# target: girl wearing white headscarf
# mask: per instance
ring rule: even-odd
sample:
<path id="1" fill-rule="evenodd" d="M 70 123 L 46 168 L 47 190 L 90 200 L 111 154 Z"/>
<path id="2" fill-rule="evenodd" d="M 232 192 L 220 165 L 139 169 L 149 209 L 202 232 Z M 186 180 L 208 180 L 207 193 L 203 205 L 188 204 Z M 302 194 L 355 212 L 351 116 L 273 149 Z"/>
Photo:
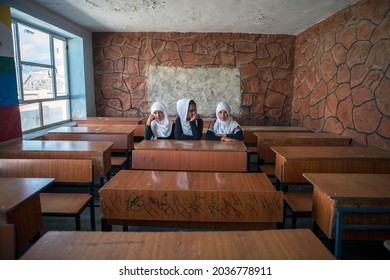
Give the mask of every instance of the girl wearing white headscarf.
<path id="1" fill-rule="evenodd" d="M 168 111 L 165 105 L 161 102 L 155 102 L 151 107 L 151 113 L 148 118 L 145 127 L 144 136 L 146 140 L 155 139 L 170 139 L 174 138 L 174 126 L 173 122 L 169 119 L 168 115 Z"/>
<path id="2" fill-rule="evenodd" d="M 196 103 L 193 100 L 186 98 L 180 99 L 177 103 L 177 110 L 178 116 L 175 123 L 175 139 L 180 140 L 200 140 L 202 136 L 203 125 L 203 121 L 197 113 Z"/>
<path id="3" fill-rule="evenodd" d="M 242 141 L 244 138 L 243 132 L 236 121 L 230 116 L 230 106 L 224 102 L 220 102 L 217 106 L 216 111 L 216 115 L 217 119 L 211 122 L 210 123 L 208 130 L 206 134 L 206 140 L 230 141 L 231 142 L 238 141 Z"/>

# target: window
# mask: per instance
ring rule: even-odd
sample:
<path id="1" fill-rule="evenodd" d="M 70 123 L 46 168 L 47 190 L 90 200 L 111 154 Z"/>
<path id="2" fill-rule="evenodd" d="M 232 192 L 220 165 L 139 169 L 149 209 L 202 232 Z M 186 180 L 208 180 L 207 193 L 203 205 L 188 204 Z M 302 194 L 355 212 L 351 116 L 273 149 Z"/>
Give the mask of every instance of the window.
<path id="1" fill-rule="evenodd" d="M 54 33 L 41 30 L 39 28 L 31 26 L 15 20 L 12 25 L 13 30 L 16 70 L 17 74 L 18 94 L 22 126 L 22 131 L 25 132 L 42 128 L 70 120 L 70 98 L 67 67 L 67 39 Z"/>

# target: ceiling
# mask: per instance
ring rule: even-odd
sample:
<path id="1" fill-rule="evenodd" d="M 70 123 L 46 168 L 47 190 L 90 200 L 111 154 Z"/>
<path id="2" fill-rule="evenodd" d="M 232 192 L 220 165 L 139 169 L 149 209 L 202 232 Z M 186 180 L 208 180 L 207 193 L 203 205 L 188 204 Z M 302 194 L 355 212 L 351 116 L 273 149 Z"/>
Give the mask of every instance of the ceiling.
<path id="1" fill-rule="evenodd" d="M 357 0 L 35 0 L 33 1 L 93 32 L 223 32 L 269 34 L 287 34 L 296 35 L 318 22 L 328 17 L 334 13 L 359 1 Z"/>

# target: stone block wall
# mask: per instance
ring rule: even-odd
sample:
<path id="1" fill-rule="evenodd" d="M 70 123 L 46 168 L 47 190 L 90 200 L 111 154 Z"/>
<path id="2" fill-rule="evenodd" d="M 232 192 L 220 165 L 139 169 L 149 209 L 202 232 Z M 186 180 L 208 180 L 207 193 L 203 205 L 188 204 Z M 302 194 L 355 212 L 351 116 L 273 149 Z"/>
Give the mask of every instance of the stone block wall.
<path id="1" fill-rule="evenodd" d="M 360 2 L 335 14 L 298 35 L 296 41 L 294 75 L 294 90 L 292 108 L 292 124 L 312 128 L 318 131 L 324 131 L 352 137 L 356 145 L 376 146 L 390 151 L 390 19 L 390 0 L 371 0 Z"/>
<path id="2" fill-rule="evenodd" d="M 190 68 L 202 67 L 206 68 L 225 67 L 238 68 L 240 72 L 241 86 L 241 98 L 240 115 L 236 117 L 242 125 L 290 125 L 293 83 L 295 36 L 287 35 L 265 35 L 222 33 L 93 33 L 95 90 L 96 108 L 97 116 L 148 116 L 150 101 L 148 94 L 148 82 L 146 71 L 148 65 Z"/>

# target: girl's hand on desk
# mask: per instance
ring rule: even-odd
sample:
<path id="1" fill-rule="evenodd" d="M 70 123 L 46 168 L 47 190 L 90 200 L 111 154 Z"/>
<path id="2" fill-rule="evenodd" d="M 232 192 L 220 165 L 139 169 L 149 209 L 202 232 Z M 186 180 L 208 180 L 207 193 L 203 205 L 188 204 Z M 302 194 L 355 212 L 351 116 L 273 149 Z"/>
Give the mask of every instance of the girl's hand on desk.
<path id="1" fill-rule="evenodd" d="M 231 138 L 224 136 L 222 136 L 221 139 L 221 141 L 232 142 L 240 142 L 236 139 Z"/>

